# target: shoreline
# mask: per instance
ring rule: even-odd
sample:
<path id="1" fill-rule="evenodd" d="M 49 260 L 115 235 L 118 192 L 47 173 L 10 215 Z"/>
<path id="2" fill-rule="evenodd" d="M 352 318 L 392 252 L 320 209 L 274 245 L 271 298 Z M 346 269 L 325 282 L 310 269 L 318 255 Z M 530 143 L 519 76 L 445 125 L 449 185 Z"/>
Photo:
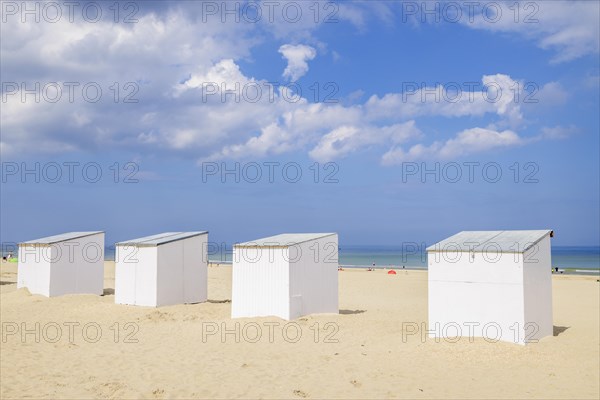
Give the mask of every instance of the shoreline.
<path id="1" fill-rule="evenodd" d="M 386 271 L 391 270 L 400 271 L 404 270 L 415 271 L 427 271 L 428 267 L 418 266 L 408 266 L 410 265 L 402 266 L 397 265 L 383 266 L 377 266 L 373 267 L 368 265 L 359 265 L 339 264 L 339 267 L 350 270 L 367 270 L 372 267 L 375 270 L 381 270 Z M 563 268 L 559 268 L 558 272 L 552 271 L 552 275 L 582 275 L 587 276 L 598 275 L 600 278 L 600 269 Z M 208 265 L 209 267 L 224 266 L 232 266 L 232 261 L 209 261 Z M 114 262 L 114 260 L 105 260 L 108 261 Z"/>
<path id="2" fill-rule="evenodd" d="M 375 270 L 391 270 L 400 271 L 404 270 L 415 271 L 426 271 L 429 269 L 425 266 L 398 265 L 378 266 L 373 267 L 369 265 L 339 264 L 339 267 L 350 270 L 369 270 L 369 268 L 373 268 Z M 596 276 L 600 277 L 600 268 L 593 268 L 559 267 L 558 272 L 553 269 L 552 271 L 552 275 L 573 275 Z M 221 261 L 209 260 L 208 265 L 209 267 L 224 266 L 232 266 L 232 261 Z M 1 264 L 8 263 L 18 264 L 18 260 L 14 258 L 9 261 L 3 259 Z M 114 262 L 114 259 L 105 259 L 104 262 Z"/>

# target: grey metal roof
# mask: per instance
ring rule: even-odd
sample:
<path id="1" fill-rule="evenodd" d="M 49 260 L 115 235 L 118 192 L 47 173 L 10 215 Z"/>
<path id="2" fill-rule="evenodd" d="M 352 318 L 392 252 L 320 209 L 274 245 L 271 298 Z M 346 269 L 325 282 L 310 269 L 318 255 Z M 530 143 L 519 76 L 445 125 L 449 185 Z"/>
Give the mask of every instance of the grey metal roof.
<path id="1" fill-rule="evenodd" d="M 425 249 L 429 252 L 441 251 L 448 252 L 482 252 L 523 253 L 536 244 L 546 236 L 554 234 L 552 230 L 510 230 L 508 231 L 463 231 L 433 245 Z"/>
<path id="2" fill-rule="evenodd" d="M 286 247 L 334 235 L 337 233 L 286 233 L 259 239 L 252 241 L 236 244 L 233 247 Z"/>
<path id="3" fill-rule="evenodd" d="M 38 239 L 31 240 L 24 242 L 18 244 L 21 245 L 33 245 L 37 244 L 42 245 L 48 245 L 60 242 L 72 240 L 97 234 L 104 233 L 103 231 L 88 231 L 86 232 L 71 232 L 50 236 Z"/>
<path id="4" fill-rule="evenodd" d="M 198 231 L 194 232 L 168 232 L 120 242 L 115 244 L 117 246 L 130 246 L 147 247 L 156 246 L 188 238 L 205 234 L 208 234 L 208 231 Z"/>

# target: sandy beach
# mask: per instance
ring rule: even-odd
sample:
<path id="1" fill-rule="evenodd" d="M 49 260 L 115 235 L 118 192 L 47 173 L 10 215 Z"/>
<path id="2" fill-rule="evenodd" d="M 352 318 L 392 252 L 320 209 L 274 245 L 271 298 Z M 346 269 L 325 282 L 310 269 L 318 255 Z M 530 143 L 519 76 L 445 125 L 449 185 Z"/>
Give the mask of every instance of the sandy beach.
<path id="1" fill-rule="evenodd" d="M 526 346 L 464 338 L 454 343 L 424 338 L 421 334 L 427 319 L 427 271 L 398 271 L 398 275 L 389 275 L 384 271 L 345 270 L 339 272 L 340 315 L 310 315 L 290 322 L 276 318 L 230 319 L 231 267 L 223 265 L 209 267 L 208 303 L 154 308 L 114 305 L 114 262 L 105 262 L 105 296 L 73 295 L 47 299 L 16 288 L 17 264 L 4 262 L 1 266 L 0 304 L 2 331 L 0 358 L 0 395 L 2 399 L 23 398 L 73 399 L 102 398 L 341 398 L 534 398 L 545 399 L 598 398 L 600 394 L 600 286 L 596 277 L 576 276 L 553 276 L 554 336 Z"/>

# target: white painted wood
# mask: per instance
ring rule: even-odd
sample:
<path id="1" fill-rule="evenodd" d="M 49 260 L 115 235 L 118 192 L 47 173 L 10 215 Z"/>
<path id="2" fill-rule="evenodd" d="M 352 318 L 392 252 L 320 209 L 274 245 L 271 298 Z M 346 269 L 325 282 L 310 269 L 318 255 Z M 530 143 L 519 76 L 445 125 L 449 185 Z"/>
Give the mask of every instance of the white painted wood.
<path id="1" fill-rule="evenodd" d="M 468 337 L 485 337 L 490 340 L 499 340 L 522 344 L 538 340 L 553 333 L 552 316 L 550 231 L 516 231 L 462 232 L 428 248 L 429 320 L 429 337 L 450 338 L 457 335 Z"/>
<path id="2" fill-rule="evenodd" d="M 19 244 L 18 273 L 17 284 L 18 288 L 26 287 L 32 293 L 51 297 L 69 294 L 92 294 L 101 295 L 103 291 L 104 261 L 104 232 L 72 232 L 64 234 L 33 240 Z"/>
<path id="3" fill-rule="evenodd" d="M 315 313 L 338 313 L 338 234 L 283 234 L 250 242 L 242 243 L 234 246 L 232 281 L 232 318 L 266 316 L 275 316 L 288 320 Z"/>
<path id="4" fill-rule="evenodd" d="M 115 282 L 115 303 L 143 306 L 155 307 L 179 304 L 203 302 L 207 300 L 207 269 L 208 265 L 207 250 L 208 232 L 169 232 L 143 238 L 117 243 Z"/>

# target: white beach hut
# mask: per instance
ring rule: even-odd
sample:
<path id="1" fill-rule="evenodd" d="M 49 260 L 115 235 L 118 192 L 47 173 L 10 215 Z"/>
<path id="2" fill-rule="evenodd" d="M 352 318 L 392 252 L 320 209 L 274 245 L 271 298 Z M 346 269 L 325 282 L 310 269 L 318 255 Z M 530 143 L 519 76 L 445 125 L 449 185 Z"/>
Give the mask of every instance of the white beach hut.
<path id="1" fill-rule="evenodd" d="M 553 334 L 551 264 L 551 247 L 550 238 L 554 236 L 552 230 L 524 230 L 520 231 L 463 231 L 428 248 L 429 324 L 428 331 L 430 337 L 483 337 L 487 340 L 500 340 L 522 344 L 528 343 Z"/>
<path id="2" fill-rule="evenodd" d="M 233 252 L 232 290 L 232 318 L 264 316 L 276 316 L 288 320 L 312 313 L 338 313 L 338 236 L 334 233 L 307 233 L 305 234 L 283 234 L 234 245 Z"/>
<path id="3" fill-rule="evenodd" d="M 71 232 L 20 243 L 18 249 L 18 275 L 17 284 L 18 288 L 26 287 L 31 293 L 44 295 L 49 297 L 70 294 L 95 294 L 99 295 L 103 293 L 104 259 L 104 232 L 98 231 L 91 232 Z"/>
<path id="4" fill-rule="evenodd" d="M 199 232 L 169 232 L 122 242 L 116 244 L 115 289 L 115 303 L 154 307 L 177 304 L 203 302 L 207 300 L 207 253 L 208 231 Z"/>

